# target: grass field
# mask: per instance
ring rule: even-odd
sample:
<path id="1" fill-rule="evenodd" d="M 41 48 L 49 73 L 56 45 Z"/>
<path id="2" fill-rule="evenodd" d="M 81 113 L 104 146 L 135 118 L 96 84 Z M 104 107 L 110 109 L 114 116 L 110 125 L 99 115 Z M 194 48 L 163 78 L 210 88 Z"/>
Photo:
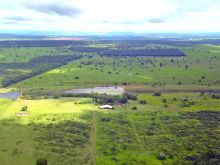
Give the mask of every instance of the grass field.
<path id="1" fill-rule="evenodd" d="M 61 99 L 59 100 L 21 100 L 15 101 L 1 100 L 1 107 L 0 111 L 1 117 L 0 123 L 1 131 L 0 137 L 1 141 L 1 145 L 0 164 L 8 165 L 15 164 L 26 165 L 34 164 L 38 158 L 44 157 L 48 158 L 50 164 L 73 164 L 73 162 L 80 164 L 88 163 L 91 159 L 89 156 L 90 152 L 90 139 L 91 121 L 90 116 L 86 114 L 96 109 L 96 106 L 92 105 L 88 99 Z M 27 115 L 22 117 L 16 115 L 24 105 L 28 106 Z"/>
<path id="2" fill-rule="evenodd" d="M 23 96 L 15 101 L 0 98 L 0 165 L 34 165 L 39 158 L 46 158 L 49 165 L 79 165 L 83 164 L 94 165 L 126 165 L 147 164 L 154 165 L 165 164 L 169 165 L 176 164 L 197 164 L 206 165 L 219 164 L 220 114 L 220 46 L 208 44 L 196 45 L 170 45 L 150 44 L 122 41 L 91 41 L 78 45 L 67 45 L 63 47 L 42 47 L 0 48 L 0 65 L 4 70 L 0 70 L 0 87 L 8 77 L 13 78 L 29 74 L 32 70 L 44 68 L 41 63 L 49 59 L 48 64 L 53 64 L 52 58 L 47 57 L 69 55 L 74 56 L 79 54 L 83 58 L 68 61 L 62 65 L 52 65 L 58 67 L 42 71 L 37 74 L 22 81 L 15 82 L 11 78 L 13 85 L 0 89 L 0 93 L 4 93 L 17 90 L 22 91 Z M 121 85 L 126 92 L 138 98 L 129 101 L 125 104 L 118 102 L 113 104 L 114 110 L 101 110 L 93 98 L 71 97 L 61 97 L 60 93 L 70 89 L 89 88 L 106 85 L 113 86 Z M 176 48 L 184 52 L 187 56 L 177 57 L 108 56 L 94 52 L 102 49 L 117 50 L 125 48 L 137 50 L 163 48 Z M 44 58 L 32 68 L 31 60 L 41 56 Z M 138 44 L 133 49 L 132 44 Z"/>
<path id="3" fill-rule="evenodd" d="M 33 164 L 39 158 L 47 158 L 49 165 L 62 164 L 91 164 L 91 162 L 98 164 L 164 164 L 182 163 L 191 164 L 196 161 L 204 162 L 203 161 L 211 162 L 219 161 L 212 158 L 206 159 L 207 154 L 217 155 L 219 151 L 218 146 L 219 132 L 219 115 L 220 104 L 219 100 L 211 98 L 208 94 L 202 95 L 194 93 L 179 93 L 175 94 L 164 94 L 159 97 L 148 94 L 140 94 L 137 101 L 130 101 L 126 106 L 116 106 L 114 111 L 98 109 L 98 105 L 94 105 L 90 99 L 73 98 L 69 98 L 38 100 L 22 100 L 12 101 L 1 99 L 0 116 L 1 143 L 0 146 L 0 164 L 20 164 L 25 165 Z M 16 116 L 23 106 L 28 106 L 27 116 Z M 161 153 L 165 154 L 167 160 L 160 160 L 156 157 Z M 147 104 L 139 104 L 140 100 L 145 100 Z M 131 109 L 136 106 L 136 110 Z M 200 115 L 205 113 L 205 116 Z M 22 158 L 27 157 L 27 159 Z"/>
<path id="4" fill-rule="evenodd" d="M 157 85 L 198 85 L 209 86 L 213 85 L 218 86 L 220 82 L 219 77 L 220 77 L 218 69 L 220 68 L 219 56 L 220 48 L 208 45 L 201 46 L 197 46 L 182 48 L 187 55 L 186 57 L 176 58 L 165 57 L 163 58 L 136 57 L 130 58 L 123 58 L 101 57 L 93 54 L 93 58 L 86 57 L 80 60 L 72 62 L 67 65 L 47 72 L 31 79 L 29 79 L 15 85 L 15 87 L 21 88 L 25 90 L 31 88 L 31 90 L 43 88 L 43 91 L 75 88 L 84 87 L 94 87 L 100 85 L 125 84 L 134 84 Z"/>
<path id="5" fill-rule="evenodd" d="M 29 61 L 34 58 L 41 56 L 53 56 L 81 54 L 85 57 L 77 61 L 73 61 L 66 65 L 46 72 L 37 76 L 26 80 L 14 85 L 16 87 L 23 89 L 39 90 L 40 88 L 46 91 L 52 90 L 67 89 L 83 87 L 94 87 L 100 85 L 120 84 L 124 83 L 128 84 L 163 85 L 176 85 L 180 84 L 185 85 L 203 85 L 210 86 L 212 85 L 219 86 L 220 82 L 219 78 L 220 58 L 219 54 L 220 50 L 220 46 L 208 45 L 193 45 L 191 46 L 168 46 L 172 48 L 178 48 L 186 54 L 186 57 L 163 57 L 159 58 L 145 57 L 107 57 L 103 56 L 101 57 L 95 53 L 89 53 L 75 52 L 70 49 L 64 48 L 48 48 L 42 47 L 34 48 L 36 47 L 28 48 L 1 48 L 0 55 L 0 62 L 2 63 L 23 62 L 24 63 Z M 17 68 L 9 67 L 6 71 L 0 74 L 0 80 L 2 81 L 6 78 L 11 76 L 13 77 L 25 75 L 30 73 L 32 69 L 24 68 L 21 69 Z M 89 44 L 88 47 L 103 48 L 103 44 Z M 117 49 L 111 45 L 113 44 L 104 44 L 105 48 Z M 155 45 L 149 44 L 147 48 L 161 47 L 165 46 L 159 45 Z"/>
<path id="6" fill-rule="evenodd" d="M 20 47 L 22 48 L 0 48 L 0 62 L 3 63 L 21 62 L 27 62 L 33 58 L 41 56 L 52 55 L 50 56 L 59 55 L 68 55 L 72 52 L 67 49 L 63 48 L 56 48 L 38 47 L 24 48 Z"/>

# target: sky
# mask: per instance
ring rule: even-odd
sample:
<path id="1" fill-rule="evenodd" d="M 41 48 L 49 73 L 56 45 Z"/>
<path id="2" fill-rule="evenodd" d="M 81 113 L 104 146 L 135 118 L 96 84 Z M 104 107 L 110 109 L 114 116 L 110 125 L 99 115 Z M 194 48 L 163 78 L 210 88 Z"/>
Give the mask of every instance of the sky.
<path id="1" fill-rule="evenodd" d="M 52 31 L 75 32 L 101 33 L 110 32 L 133 32 L 137 33 L 156 32 L 220 32 L 220 0 L 6 0 L 0 0 L 0 33 L 7 31 Z"/>

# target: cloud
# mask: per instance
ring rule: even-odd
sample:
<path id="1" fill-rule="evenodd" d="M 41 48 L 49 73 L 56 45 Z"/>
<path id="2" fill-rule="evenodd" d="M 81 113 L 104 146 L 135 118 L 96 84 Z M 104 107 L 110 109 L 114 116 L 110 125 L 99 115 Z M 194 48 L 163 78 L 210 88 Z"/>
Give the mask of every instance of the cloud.
<path id="1" fill-rule="evenodd" d="M 25 6 L 29 9 L 33 10 L 37 12 L 40 12 L 48 14 L 56 14 L 62 16 L 69 16 L 73 17 L 77 16 L 82 12 L 77 8 L 72 6 L 68 6 L 63 4 L 58 4 L 54 3 L 50 4 L 49 3 L 43 4 L 43 3 L 41 4 L 28 4 Z"/>
<path id="2" fill-rule="evenodd" d="M 165 23 L 167 20 L 167 18 L 151 18 L 153 19 L 149 19 L 148 22 L 153 23 Z"/>
<path id="3" fill-rule="evenodd" d="M 27 17 L 19 16 L 7 16 L 9 17 L 5 17 L 4 20 L 13 21 L 30 21 L 31 19 Z"/>
<path id="4" fill-rule="evenodd" d="M 35 1 L 19 0 L 8 0 L 0 3 L 0 31 L 7 29 L 51 30 L 64 31 L 72 31 L 97 32 L 120 31 L 149 32 L 147 31 L 219 31 L 220 27 L 220 0 L 137 0 L 61 0 L 39 0 Z"/>

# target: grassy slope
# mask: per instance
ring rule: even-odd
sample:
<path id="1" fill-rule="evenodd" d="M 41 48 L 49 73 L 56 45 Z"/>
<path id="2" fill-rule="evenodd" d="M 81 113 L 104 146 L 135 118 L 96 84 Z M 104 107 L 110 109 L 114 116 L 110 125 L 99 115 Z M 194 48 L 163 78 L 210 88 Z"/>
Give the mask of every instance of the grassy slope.
<path id="1" fill-rule="evenodd" d="M 89 156 L 91 151 L 88 149 L 90 144 L 87 135 L 90 129 L 90 117 L 83 117 L 83 113 L 96 109 L 95 105 L 91 105 L 87 99 L 71 99 L 49 100 L 19 100 L 14 102 L 1 99 L 0 115 L 1 113 L 0 128 L 1 132 L 0 137 L 1 141 L 0 148 L 1 148 L 0 155 L 0 164 L 9 165 L 15 164 L 24 165 L 34 164 L 38 157 L 47 157 L 51 165 L 52 164 L 60 164 L 62 160 L 70 163 L 74 161 L 78 163 L 91 160 Z M 28 105 L 28 111 L 29 115 L 25 117 L 19 117 L 15 115 L 24 105 Z M 71 145 L 70 140 L 78 142 L 76 143 L 72 142 Z M 70 157 L 71 153 L 75 157 Z M 64 123 L 68 121 L 70 123 Z M 67 130 L 71 128 L 73 130 Z M 82 142 L 79 140 L 85 140 Z"/>
<path id="2" fill-rule="evenodd" d="M 217 139 L 220 138 L 218 133 L 219 129 L 219 113 L 213 115 L 214 110 L 219 112 L 220 107 L 219 100 L 210 98 L 208 94 L 201 96 L 199 94 L 187 93 L 178 93 L 176 94 L 164 94 L 160 97 L 155 97 L 149 94 L 139 94 L 138 99 L 147 101 L 146 105 L 139 104 L 139 101 L 130 101 L 127 105 L 122 107 L 118 106 L 115 111 L 103 111 L 97 110 L 97 106 L 93 105 L 89 100 L 77 98 L 76 99 L 20 100 L 14 102 L 2 99 L 0 99 L 0 164 L 20 164 L 24 165 L 34 164 L 37 158 L 42 157 L 48 158 L 50 164 L 89 164 L 96 161 L 97 164 L 147 164 L 174 164 L 172 163 L 182 164 L 182 162 L 189 163 L 186 159 L 187 156 L 196 156 L 200 158 L 209 151 L 219 152 Z M 94 62 L 90 65 L 83 65 L 79 67 L 81 61 L 74 62 L 60 68 L 55 69 L 17 84 L 12 87 L 36 91 L 58 90 L 71 88 L 93 86 L 126 82 L 134 84 L 152 84 L 165 83 L 171 85 L 175 88 L 180 88 L 176 85 L 180 80 L 185 86 L 182 88 L 196 88 L 191 84 L 200 85 L 199 88 L 203 85 L 209 89 L 208 85 L 215 89 L 214 84 L 219 90 L 219 70 L 220 66 L 219 57 L 220 48 L 216 46 L 205 45 L 181 48 L 187 55 L 187 57 L 174 59 L 175 62 L 171 62 L 171 58 L 151 58 L 156 67 L 146 62 L 149 58 L 134 58 L 131 60 L 124 58 L 115 59 L 115 67 L 113 67 L 113 58 L 84 58 L 84 62 Z M 14 114 L 19 111 L 23 105 L 27 105 L 30 115 L 25 117 L 18 117 Z M 156 158 L 160 152 L 164 152 L 167 158 L 165 161 L 161 161 Z M 188 99 L 189 107 L 182 106 L 185 99 Z M 201 110 L 206 112 L 202 120 L 199 115 Z M 136 111 L 130 109 L 135 106 L 138 107 Z M 103 121 L 103 117 L 111 119 L 108 121 Z M 96 63 L 104 62 L 103 67 Z M 15 61 L 11 57 L 8 62 Z M 189 116 L 182 115 L 190 112 Z M 164 67 L 159 67 L 161 62 Z M 74 78 L 79 75 L 79 80 Z M 22 58 L 17 61 L 24 61 Z M 184 67 L 188 65 L 188 70 Z M 79 102 L 85 102 L 80 105 Z"/>
<path id="3" fill-rule="evenodd" d="M 149 94 L 142 94 L 138 96 L 138 101 L 131 101 L 125 106 L 119 106 L 113 111 L 98 110 L 96 105 L 91 104 L 91 100 L 76 98 L 65 98 L 56 100 L 52 99 L 44 100 L 26 100 L 10 101 L 1 99 L 0 114 L 0 128 L 1 132 L 0 137 L 1 142 L 0 147 L 0 164 L 34 164 L 37 158 L 41 157 L 45 157 L 49 160 L 49 164 L 58 165 L 63 163 L 68 164 L 73 164 L 77 162 L 80 164 L 91 164 L 91 162 L 98 164 L 144 164 L 148 163 L 153 164 L 170 164 L 184 162 L 190 164 L 185 159 L 186 156 L 200 156 L 211 150 L 214 152 L 218 151 L 216 147 L 219 136 L 217 132 L 219 131 L 218 123 L 211 115 L 214 111 L 219 112 L 220 107 L 220 103 L 218 99 L 212 99 L 208 94 L 202 95 L 189 93 L 164 94 L 160 97 L 156 97 Z M 183 119 L 183 114 L 200 112 L 202 110 L 207 113 L 208 121 L 196 117 L 191 118 L 187 117 Z M 29 116 L 23 117 L 18 117 L 14 114 L 19 111 L 23 105 L 28 105 Z M 188 107 L 183 107 L 182 102 L 186 98 L 195 104 Z M 158 160 L 157 156 L 160 152 L 165 152 L 167 159 L 164 161 Z M 141 100 L 146 100 L 148 104 L 142 105 L 138 102 Z M 137 110 L 132 110 L 133 105 L 137 107 Z M 220 117 L 218 112 L 214 117 Z M 190 147 L 194 141 L 194 148 Z M 205 126 L 202 124 L 208 122 Z M 105 121 L 106 118 L 110 120 Z"/>
<path id="4" fill-rule="evenodd" d="M 155 164 L 173 164 L 174 162 L 178 164 L 191 164 L 192 162 L 186 160 L 186 156 L 197 156 L 201 159 L 202 156 L 211 150 L 216 153 L 219 152 L 217 139 L 219 138 L 219 128 L 218 124 L 220 107 L 219 100 L 211 99 L 208 95 L 202 96 L 198 94 L 186 93 L 182 94 L 180 93 L 176 94 L 165 94 L 160 97 L 156 97 L 148 94 L 139 95 L 139 100 L 147 100 L 147 105 L 142 105 L 134 101 L 123 107 L 118 107 L 115 112 L 98 113 L 98 121 L 97 148 L 98 152 L 97 157 L 97 164 Z M 182 107 L 181 105 L 182 101 L 188 97 L 190 103 L 192 100 L 195 104 L 188 107 Z M 162 161 L 158 160 L 157 157 L 160 152 L 164 152 L 166 155 L 166 160 Z M 198 117 L 202 110 L 205 113 L 202 119 Z M 193 117 L 183 118 L 184 114 L 188 114 Z M 135 105 L 138 110 L 131 110 Z M 218 112 L 214 117 L 212 116 L 213 112 Z M 172 100 L 176 97 L 176 101 Z M 166 102 L 162 101 L 166 98 Z"/>
<path id="5" fill-rule="evenodd" d="M 72 52 L 64 48 L 55 48 L 37 47 L 32 47 L 30 48 L 1 48 L 0 51 L 0 63 L 4 63 L 19 62 L 26 62 L 33 58 L 41 56 L 56 55 L 68 55 Z"/>
<path id="6" fill-rule="evenodd" d="M 14 86 L 22 89 L 29 88 L 38 90 L 41 88 L 46 91 L 51 90 L 64 89 L 93 86 L 108 84 L 111 84 L 127 82 L 133 84 L 158 84 L 176 85 L 180 82 L 184 85 L 214 85 L 218 86 L 220 74 L 219 71 L 220 66 L 219 57 L 220 48 L 218 47 L 207 45 L 202 46 L 184 47 L 180 48 L 187 54 L 186 58 L 174 58 L 172 63 L 172 58 L 118 58 L 104 57 L 94 56 L 94 58 L 85 58 L 79 61 L 75 61 L 67 65 L 50 71 L 19 83 Z M 90 62 L 90 65 L 81 64 L 81 61 L 85 63 Z M 147 61 L 151 60 L 154 66 Z M 162 63 L 162 67 L 160 67 L 160 63 Z M 78 75 L 79 79 L 75 79 Z M 185 68 L 187 64 L 188 69 Z"/>
<path id="7" fill-rule="evenodd" d="M 24 63 L 29 61 L 34 58 L 41 56 L 46 56 L 65 55 L 69 55 L 73 53 L 65 48 L 49 48 L 41 47 L 37 48 L 33 47 L 34 48 L 1 48 L 0 51 L 0 63 Z M 14 69 L 7 69 L 5 74 L 1 73 L 0 74 L 0 88 L 1 86 L 1 81 L 8 76 L 20 76 L 29 74 L 31 71 L 31 69 L 21 69 L 18 68 Z"/>

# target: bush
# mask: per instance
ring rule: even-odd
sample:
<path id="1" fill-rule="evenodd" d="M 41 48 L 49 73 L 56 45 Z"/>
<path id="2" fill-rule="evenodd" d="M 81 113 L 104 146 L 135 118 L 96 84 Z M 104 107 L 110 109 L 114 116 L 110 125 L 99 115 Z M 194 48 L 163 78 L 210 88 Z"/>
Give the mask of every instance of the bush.
<path id="1" fill-rule="evenodd" d="M 174 159 L 174 153 L 172 152 L 170 152 L 169 157 L 170 159 Z"/>
<path id="2" fill-rule="evenodd" d="M 162 102 L 166 103 L 167 101 L 167 99 L 162 99 Z"/>
<path id="3" fill-rule="evenodd" d="M 129 100 L 137 100 L 137 96 L 130 94 L 125 94 L 125 97 Z"/>
<path id="4" fill-rule="evenodd" d="M 104 117 L 102 118 L 101 119 L 102 122 L 107 122 L 111 120 L 111 119 L 107 117 Z"/>
<path id="5" fill-rule="evenodd" d="M 155 91 L 154 96 L 161 96 L 161 93 L 160 92 L 156 92 Z"/>
<path id="6" fill-rule="evenodd" d="M 112 104 L 116 103 L 125 104 L 128 102 L 126 97 L 117 96 L 105 95 L 92 95 L 94 96 L 90 96 L 94 99 L 92 100 L 97 102 L 95 103 L 102 104 Z"/>
<path id="7" fill-rule="evenodd" d="M 27 111 L 28 107 L 26 106 L 28 105 L 24 106 L 21 108 L 21 111 Z"/>
<path id="8" fill-rule="evenodd" d="M 47 165 L 47 159 L 43 158 L 41 158 L 37 160 L 36 165 Z"/>
<path id="9" fill-rule="evenodd" d="M 119 103 L 124 104 L 125 104 L 129 101 L 126 100 L 128 99 L 124 97 L 120 99 L 119 98 Z"/>
<path id="10" fill-rule="evenodd" d="M 122 85 L 128 85 L 128 83 L 127 82 L 123 82 Z"/>
<path id="11" fill-rule="evenodd" d="M 156 157 L 160 160 L 166 160 L 166 156 L 165 153 L 162 152 Z"/>
<path id="12" fill-rule="evenodd" d="M 55 94 L 53 98 L 55 99 L 59 99 L 61 96 L 57 94 L 56 95 Z"/>
<path id="13" fill-rule="evenodd" d="M 140 104 L 147 104 L 147 101 L 143 100 L 142 101 L 141 99 Z"/>
<path id="14" fill-rule="evenodd" d="M 131 110 L 137 110 L 137 107 L 135 106 L 131 108 L 133 109 Z"/>
<path id="15" fill-rule="evenodd" d="M 213 94 L 211 96 L 212 99 L 220 99 L 220 96 Z"/>

